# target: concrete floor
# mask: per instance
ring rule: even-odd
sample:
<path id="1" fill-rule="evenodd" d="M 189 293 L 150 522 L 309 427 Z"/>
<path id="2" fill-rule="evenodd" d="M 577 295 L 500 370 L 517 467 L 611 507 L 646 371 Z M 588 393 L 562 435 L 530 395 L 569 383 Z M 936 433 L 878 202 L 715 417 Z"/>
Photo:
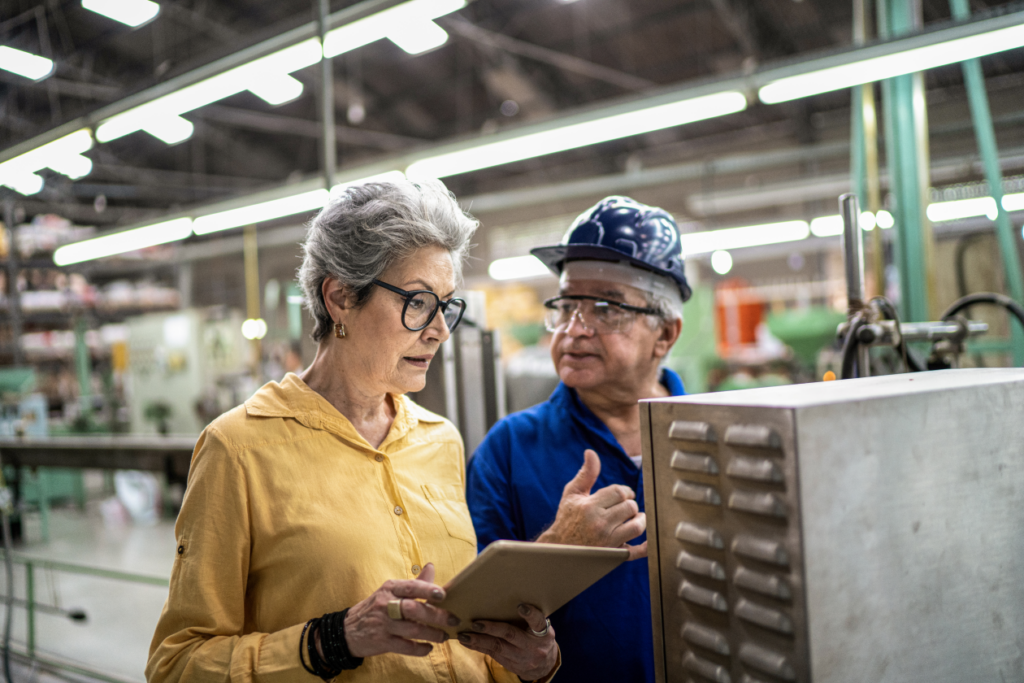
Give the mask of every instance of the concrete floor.
<path id="1" fill-rule="evenodd" d="M 65 616 L 36 612 L 36 650 L 40 657 L 64 662 L 80 668 L 100 672 L 110 679 L 143 682 L 150 639 L 167 595 L 167 588 L 38 568 L 35 572 L 36 601 L 68 609 L 81 608 L 87 613 L 87 622 L 73 622 Z M 84 512 L 76 509 L 54 509 L 51 513 L 49 542 L 42 543 L 30 517 L 26 522 L 26 541 L 15 547 L 15 555 L 164 578 L 169 577 L 175 553 L 173 520 L 162 520 L 155 526 L 105 525 L 97 503 L 90 503 Z M 25 651 L 27 635 L 25 608 L 14 607 L 12 651 Z M 47 683 L 58 680 L 20 664 L 11 672 L 15 683 Z M 25 597 L 25 567 L 14 565 L 15 597 Z M 6 586 L 5 572 L 0 564 L 0 586 Z"/>

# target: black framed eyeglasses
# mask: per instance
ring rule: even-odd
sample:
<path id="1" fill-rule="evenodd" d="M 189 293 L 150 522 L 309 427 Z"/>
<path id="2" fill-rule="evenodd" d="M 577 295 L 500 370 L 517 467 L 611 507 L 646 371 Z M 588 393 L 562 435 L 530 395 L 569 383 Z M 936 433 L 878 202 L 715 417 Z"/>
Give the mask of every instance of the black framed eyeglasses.
<path id="1" fill-rule="evenodd" d="M 545 318 L 545 326 L 548 331 L 555 332 L 568 326 L 574 316 L 578 316 L 581 324 L 599 334 L 621 333 L 629 331 L 638 314 L 659 315 L 660 311 L 655 308 L 640 307 L 587 295 L 562 295 L 544 301 L 544 306 L 548 309 Z"/>
<path id="2" fill-rule="evenodd" d="M 402 323 L 405 328 L 414 332 L 423 330 L 431 323 L 440 308 L 445 324 L 450 332 L 454 331 L 462 319 L 467 304 L 462 298 L 453 298 L 443 302 L 435 293 L 429 290 L 417 290 L 407 291 L 375 279 L 371 283 L 403 296 L 405 301 L 402 313 Z"/>

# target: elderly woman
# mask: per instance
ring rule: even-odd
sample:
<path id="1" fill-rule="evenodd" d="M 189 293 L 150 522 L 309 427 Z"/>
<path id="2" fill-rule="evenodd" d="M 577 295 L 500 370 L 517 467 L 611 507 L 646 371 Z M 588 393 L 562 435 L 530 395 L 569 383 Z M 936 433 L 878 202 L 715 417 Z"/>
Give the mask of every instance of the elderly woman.
<path id="1" fill-rule="evenodd" d="M 464 496 L 463 441 L 450 422 L 416 405 L 405 394 L 423 389 L 430 361 L 461 319 L 465 303 L 453 297 L 476 225 L 438 180 L 417 185 L 404 181 L 353 186 L 332 201 L 311 223 L 299 276 L 315 322 L 316 358 L 306 371 L 263 386 L 243 405 L 216 419 L 200 436 L 192 461 L 187 492 L 176 526 L 177 550 L 168 599 L 154 635 L 146 672 L 148 681 L 297 681 L 312 676 L 356 682 L 547 680 L 559 665 L 558 647 L 542 613 L 526 604 L 519 609 L 530 630 L 503 623 L 477 622 L 454 642 L 440 628 L 459 621 L 434 605 L 445 597 L 442 586 L 475 557 L 476 540 Z"/>

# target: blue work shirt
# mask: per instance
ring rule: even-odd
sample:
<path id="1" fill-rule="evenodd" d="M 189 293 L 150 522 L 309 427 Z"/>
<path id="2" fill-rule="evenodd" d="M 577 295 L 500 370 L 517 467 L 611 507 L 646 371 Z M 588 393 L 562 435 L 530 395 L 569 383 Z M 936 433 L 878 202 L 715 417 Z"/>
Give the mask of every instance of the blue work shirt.
<path id="1" fill-rule="evenodd" d="M 617 483 L 633 488 L 640 511 L 645 510 L 641 470 L 631 461 L 606 425 L 580 399 L 575 391 L 561 382 L 546 402 L 506 417 L 493 426 L 468 463 L 467 498 L 481 551 L 496 539 L 534 540 L 553 523 L 564 487 L 577 473 L 584 463 L 584 449 L 596 450 L 602 467 L 593 491 Z M 625 562 L 550 616 L 564 661 L 556 679 L 561 683 L 606 681 L 643 683 L 654 681 L 651 611 L 647 559 Z M 665 368 L 660 381 L 673 396 L 685 394 L 679 375 Z M 645 535 L 631 543 L 642 543 Z"/>

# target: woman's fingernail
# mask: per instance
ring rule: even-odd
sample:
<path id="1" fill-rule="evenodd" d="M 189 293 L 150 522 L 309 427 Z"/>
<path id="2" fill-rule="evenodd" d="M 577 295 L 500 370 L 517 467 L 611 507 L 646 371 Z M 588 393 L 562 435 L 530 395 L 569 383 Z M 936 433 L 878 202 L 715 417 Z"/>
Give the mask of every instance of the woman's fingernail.
<path id="1" fill-rule="evenodd" d="M 444 600 L 444 592 L 440 589 L 436 589 L 431 592 L 432 597 L 436 600 Z"/>
<path id="2" fill-rule="evenodd" d="M 449 626 L 454 627 L 458 626 L 462 622 L 459 618 L 453 615 L 448 618 L 447 622 Z"/>
<path id="3" fill-rule="evenodd" d="M 476 631 L 483 632 L 485 627 L 483 623 L 478 621 L 476 621 L 472 623 L 472 628 Z"/>
<path id="4" fill-rule="evenodd" d="M 458 636 L 459 641 L 466 644 L 470 643 L 470 636 L 466 633 L 459 633 Z"/>
<path id="5" fill-rule="evenodd" d="M 524 604 L 519 604 L 518 609 L 519 613 L 524 617 L 530 615 L 530 608 Z"/>

